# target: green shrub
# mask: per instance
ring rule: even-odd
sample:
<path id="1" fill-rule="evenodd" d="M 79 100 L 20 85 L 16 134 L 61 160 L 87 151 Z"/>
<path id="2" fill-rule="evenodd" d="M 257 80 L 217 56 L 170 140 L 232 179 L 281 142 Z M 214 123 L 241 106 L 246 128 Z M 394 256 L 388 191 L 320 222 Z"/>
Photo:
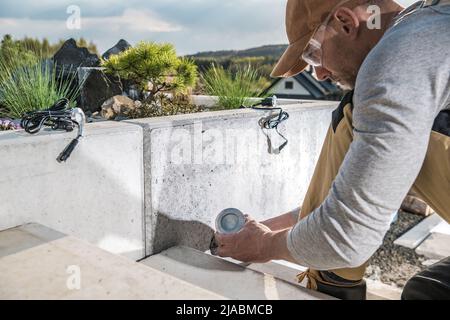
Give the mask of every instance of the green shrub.
<path id="1" fill-rule="evenodd" d="M 18 63 L 14 63 L 7 64 L 0 60 L 0 68 L 3 78 L 0 84 L 0 115 L 15 118 L 20 118 L 24 112 L 45 109 L 52 105 L 55 101 L 64 97 L 69 99 L 71 106 L 74 106 L 82 83 L 77 86 L 77 73 L 75 72 L 68 76 L 63 78 L 64 68 L 58 68 L 61 70 L 57 73 L 57 68 L 48 63 L 41 61 L 32 65 L 18 66 Z"/>
<path id="2" fill-rule="evenodd" d="M 164 91 L 169 92 L 185 92 L 196 83 L 198 74 L 196 65 L 189 59 L 177 57 L 174 47 L 170 44 L 158 44 L 150 42 L 140 42 L 138 45 L 116 55 L 112 55 L 108 60 L 102 62 L 102 66 L 106 68 L 105 72 L 117 76 L 134 84 L 143 92 L 150 91 L 152 96 Z"/>
<path id="3" fill-rule="evenodd" d="M 209 95 L 217 96 L 219 106 L 226 109 L 238 108 L 243 105 L 248 105 L 250 102 L 249 98 L 260 96 L 261 89 L 258 84 L 262 81 L 257 71 L 249 65 L 244 68 L 239 68 L 234 72 L 230 70 L 226 70 L 221 66 L 212 65 L 205 73 L 202 77 L 205 91 Z"/>

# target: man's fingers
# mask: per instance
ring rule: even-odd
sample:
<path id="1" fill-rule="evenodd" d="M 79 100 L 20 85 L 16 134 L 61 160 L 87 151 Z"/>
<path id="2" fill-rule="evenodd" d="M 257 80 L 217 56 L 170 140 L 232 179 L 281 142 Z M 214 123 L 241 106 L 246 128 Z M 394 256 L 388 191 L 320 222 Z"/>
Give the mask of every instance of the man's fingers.
<path id="1" fill-rule="evenodd" d="M 218 256 L 223 257 L 229 257 L 229 251 L 227 247 L 225 246 L 219 246 L 216 251 Z"/>
<path id="2" fill-rule="evenodd" d="M 218 243 L 219 247 L 222 246 L 229 244 L 233 242 L 234 235 L 232 234 L 225 234 L 217 233 L 216 231 L 215 236 L 216 242 Z"/>

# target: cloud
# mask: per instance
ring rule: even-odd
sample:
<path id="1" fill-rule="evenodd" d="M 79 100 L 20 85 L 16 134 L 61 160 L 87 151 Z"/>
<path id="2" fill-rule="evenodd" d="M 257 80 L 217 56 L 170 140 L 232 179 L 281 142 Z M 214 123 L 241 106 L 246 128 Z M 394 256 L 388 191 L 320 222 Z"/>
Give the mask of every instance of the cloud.
<path id="1" fill-rule="evenodd" d="M 20 18 L 0 18 L 1 30 L 3 34 L 10 34 L 17 38 L 27 36 L 41 38 L 46 37 L 53 41 L 61 39 L 84 37 L 93 41 L 98 45 L 100 51 L 104 51 L 118 41 L 119 38 L 128 38 L 135 42 L 145 39 L 136 39 L 136 36 L 144 37 L 149 34 L 163 34 L 182 31 L 183 27 L 177 24 L 171 23 L 162 19 L 155 13 L 149 10 L 125 9 L 121 15 L 116 16 L 94 17 L 81 17 L 81 29 L 69 29 L 66 23 L 67 19 L 42 19 Z"/>
<path id="2" fill-rule="evenodd" d="M 133 31 L 162 32 L 172 32 L 182 30 L 181 26 L 169 23 L 161 19 L 154 13 L 148 10 L 144 10 L 126 9 L 121 16 L 97 17 L 81 17 L 81 28 L 92 29 L 126 30 Z M 32 33 L 43 33 L 42 36 L 45 36 L 45 32 L 53 33 L 55 28 L 60 29 L 67 29 L 66 20 L 42 19 L 18 18 L 0 18 L 0 24 L 4 33 L 15 33 L 19 27 L 23 31 L 28 30 Z M 60 31 L 64 34 L 64 30 Z"/>
<path id="3" fill-rule="evenodd" d="M 104 51 L 113 45 L 122 37 L 132 44 L 142 40 L 174 43 L 179 54 L 185 54 L 208 50 L 241 49 L 267 44 L 287 43 L 284 25 L 286 0 L 126 0 L 105 0 L 101 1 L 87 0 L 21 0 L 0 0 L 0 34 L 9 33 L 16 37 L 31 36 L 41 38 L 46 37 L 53 41 L 74 37 L 83 37 L 96 43 L 100 51 Z M 70 30 L 66 28 L 67 7 L 74 4 L 81 8 L 82 24 L 81 30 Z M 408 5 L 416 0 L 399 0 L 401 4 Z"/>
<path id="4" fill-rule="evenodd" d="M 126 9 L 121 16 L 101 17 L 93 17 L 81 18 L 82 27 L 89 29 L 108 28 L 113 31 L 118 30 L 128 30 L 132 32 L 172 32 L 181 31 L 183 27 L 168 22 L 161 19 L 154 13 L 148 10 Z"/>

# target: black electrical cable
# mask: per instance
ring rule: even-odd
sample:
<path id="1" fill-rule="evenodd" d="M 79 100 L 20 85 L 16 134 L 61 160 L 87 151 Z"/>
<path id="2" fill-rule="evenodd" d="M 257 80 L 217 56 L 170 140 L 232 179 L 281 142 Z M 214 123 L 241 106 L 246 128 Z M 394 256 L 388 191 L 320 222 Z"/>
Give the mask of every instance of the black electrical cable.
<path id="1" fill-rule="evenodd" d="M 69 103 L 69 99 L 63 98 L 54 103 L 51 107 L 45 110 L 32 111 L 24 113 L 21 120 L 21 125 L 27 133 L 36 134 L 41 130 L 43 126 L 51 127 L 52 130 L 64 130 L 68 132 L 74 131 L 73 130 L 76 125 L 80 129 L 80 124 L 76 121 L 72 119 L 72 110 L 68 109 Z M 78 130 L 78 134 L 65 148 L 57 158 L 58 162 L 66 161 L 78 143 L 79 139 L 82 135 L 80 130 Z"/>
<path id="2" fill-rule="evenodd" d="M 276 107 L 276 101 L 276 96 L 273 97 L 269 97 L 251 106 L 241 106 L 241 108 L 249 108 L 254 110 L 265 111 L 272 111 L 279 110 L 278 115 L 273 115 L 260 119 L 258 123 L 261 128 L 270 130 L 274 128 L 277 133 L 284 141 L 278 149 L 278 153 L 288 144 L 288 139 L 284 135 L 279 132 L 278 127 L 279 124 L 289 119 L 289 114 L 280 107 Z M 261 105 L 263 107 L 257 107 Z M 270 138 L 269 141 L 270 144 Z"/>

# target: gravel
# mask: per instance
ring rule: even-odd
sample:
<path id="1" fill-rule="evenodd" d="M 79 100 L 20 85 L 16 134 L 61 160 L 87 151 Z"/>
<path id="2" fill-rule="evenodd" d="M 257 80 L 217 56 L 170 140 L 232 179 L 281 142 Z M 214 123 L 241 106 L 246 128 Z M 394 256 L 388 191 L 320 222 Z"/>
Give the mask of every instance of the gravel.
<path id="1" fill-rule="evenodd" d="M 391 226 L 384 239 L 383 244 L 372 257 L 369 262 L 369 266 L 367 267 L 365 277 L 377 281 L 403 288 L 407 280 L 417 273 L 425 269 L 426 260 L 423 256 L 416 254 L 414 250 L 392 244 L 396 239 L 424 219 L 424 216 L 402 211 L 399 211 L 398 218 Z"/>

